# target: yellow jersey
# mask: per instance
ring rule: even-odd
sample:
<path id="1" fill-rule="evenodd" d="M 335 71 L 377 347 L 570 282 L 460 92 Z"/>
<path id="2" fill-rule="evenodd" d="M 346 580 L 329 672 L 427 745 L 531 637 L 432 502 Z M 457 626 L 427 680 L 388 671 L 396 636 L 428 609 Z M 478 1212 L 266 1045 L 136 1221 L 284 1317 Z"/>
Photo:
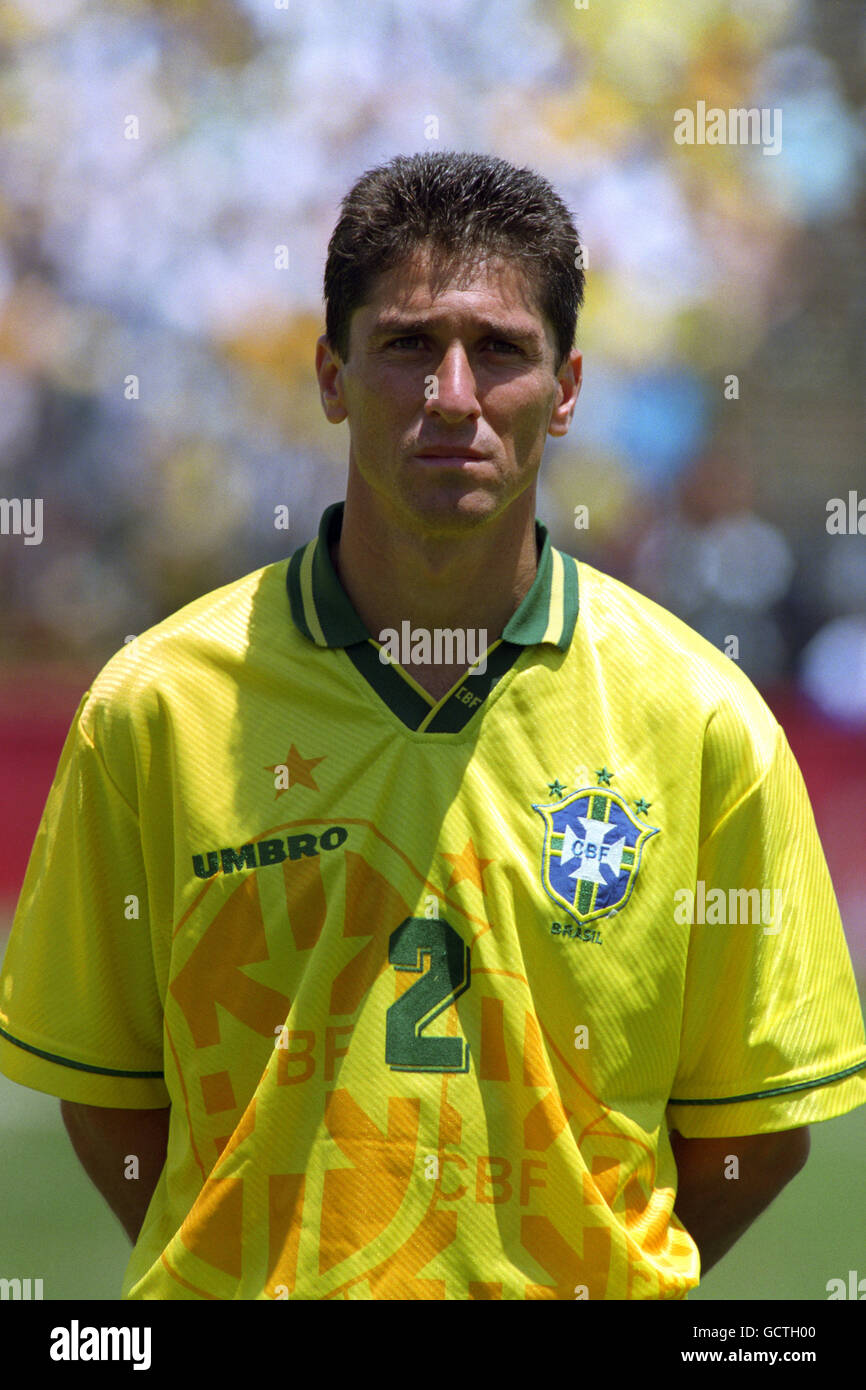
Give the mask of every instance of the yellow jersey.
<path id="1" fill-rule="evenodd" d="M 325 511 L 318 536 L 293 554 L 186 606 L 112 657 L 80 703 L 37 834 L 0 979 L 0 1067 L 10 1079 L 81 1104 L 172 1108 L 167 1159 L 125 1274 L 124 1299 L 682 1299 L 699 1281 L 698 1249 L 673 1212 L 678 1180 L 668 1130 L 693 1138 L 784 1131 L 841 1114 L 866 1101 L 866 1038 L 843 929 L 803 781 L 781 728 L 741 670 L 675 617 L 628 587 L 555 549 L 540 524 L 537 578 L 500 637 L 442 700 L 433 700 L 371 638 L 340 585 L 328 554 L 342 520 L 342 503 Z"/>

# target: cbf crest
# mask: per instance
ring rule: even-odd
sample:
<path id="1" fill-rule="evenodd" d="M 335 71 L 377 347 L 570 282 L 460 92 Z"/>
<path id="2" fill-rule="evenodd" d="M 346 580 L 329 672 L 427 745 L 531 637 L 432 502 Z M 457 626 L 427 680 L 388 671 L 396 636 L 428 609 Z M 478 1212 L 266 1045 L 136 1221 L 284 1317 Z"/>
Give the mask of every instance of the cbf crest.
<path id="1" fill-rule="evenodd" d="M 533 806 L 546 823 L 542 860 L 542 882 L 547 894 L 581 924 L 623 909 L 631 894 L 639 871 L 643 846 L 660 828 L 638 823 L 621 794 L 601 787 L 585 787 L 556 802 Z"/>

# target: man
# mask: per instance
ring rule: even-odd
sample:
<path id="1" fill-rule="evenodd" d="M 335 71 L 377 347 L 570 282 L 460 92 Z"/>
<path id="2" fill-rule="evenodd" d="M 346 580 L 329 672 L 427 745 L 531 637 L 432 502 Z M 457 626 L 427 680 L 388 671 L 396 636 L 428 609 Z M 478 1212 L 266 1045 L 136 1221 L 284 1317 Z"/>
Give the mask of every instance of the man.
<path id="1" fill-rule="evenodd" d="M 809 1126 L 866 1101 L 866 1045 L 848 951 L 804 787 L 781 730 L 745 676 L 681 622 L 619 583 L 555 550 L 535 518 L 535 486 L 546 436 L 567 433 L 581 384 L 581 355 L 572 346 L 584 281 L 576 230 L 561 200 L 538 175 L 477 154 L 401 157 L 361 178 L 344 202 L 325 268 L 326 326 L 315 360 L 326 417 L 350 425 L 346 502 L 326 510 L 318 535 L 291 557 L 188 605 L 113 658 L 80 705 L 37 838 L 2 976 L 0 1064 L 9 1077 L 60 1096 L 75 1150 L 135 1242 L 122 1296 L 137 1299 L 682 1299 L 805 1162 Z"/>

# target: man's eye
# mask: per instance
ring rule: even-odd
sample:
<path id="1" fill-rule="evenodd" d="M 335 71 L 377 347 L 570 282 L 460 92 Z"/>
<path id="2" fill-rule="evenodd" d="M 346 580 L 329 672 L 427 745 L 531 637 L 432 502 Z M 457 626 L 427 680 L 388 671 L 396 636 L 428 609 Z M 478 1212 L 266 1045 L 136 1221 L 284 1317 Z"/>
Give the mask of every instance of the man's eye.
<path id="1" fill-rule="evenodd" d="M 421 339 L 420 335 L 407 335 L 402 337 L 394 339 L 389 342 L 388 346 L 392 347 L 407 343 L 420 343 Z"/>
<path id="2" fill-rule="evenodd" d="M 498 351 L 504 349 L 510 352 L 521 352 L 517 345 L 504 340 L 493 340 L 493 346 Z"/>

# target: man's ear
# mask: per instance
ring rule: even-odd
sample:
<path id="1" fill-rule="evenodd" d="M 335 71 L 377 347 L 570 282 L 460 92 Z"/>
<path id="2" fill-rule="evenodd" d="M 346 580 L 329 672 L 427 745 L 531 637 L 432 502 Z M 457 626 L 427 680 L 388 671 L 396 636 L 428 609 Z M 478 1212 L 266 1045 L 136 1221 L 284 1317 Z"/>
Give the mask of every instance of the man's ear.
<path id="1" fill-rule="evenodd" d="M 330 423 L 340 423 L 348 417 L 342 390 L 342 363 L 340 357 L 331 346 L 325 334 L 316 341 L 315 367 L 323 410 Z"/>
<path id="2" fill-rule="evenodd" d="M 568 432 L 576 403 L 582 384 L 582 353 L 573 349 L 557 376 L 558 387 L 557 396 L 547 433 L 555 437 L 562 437 Z"/>

